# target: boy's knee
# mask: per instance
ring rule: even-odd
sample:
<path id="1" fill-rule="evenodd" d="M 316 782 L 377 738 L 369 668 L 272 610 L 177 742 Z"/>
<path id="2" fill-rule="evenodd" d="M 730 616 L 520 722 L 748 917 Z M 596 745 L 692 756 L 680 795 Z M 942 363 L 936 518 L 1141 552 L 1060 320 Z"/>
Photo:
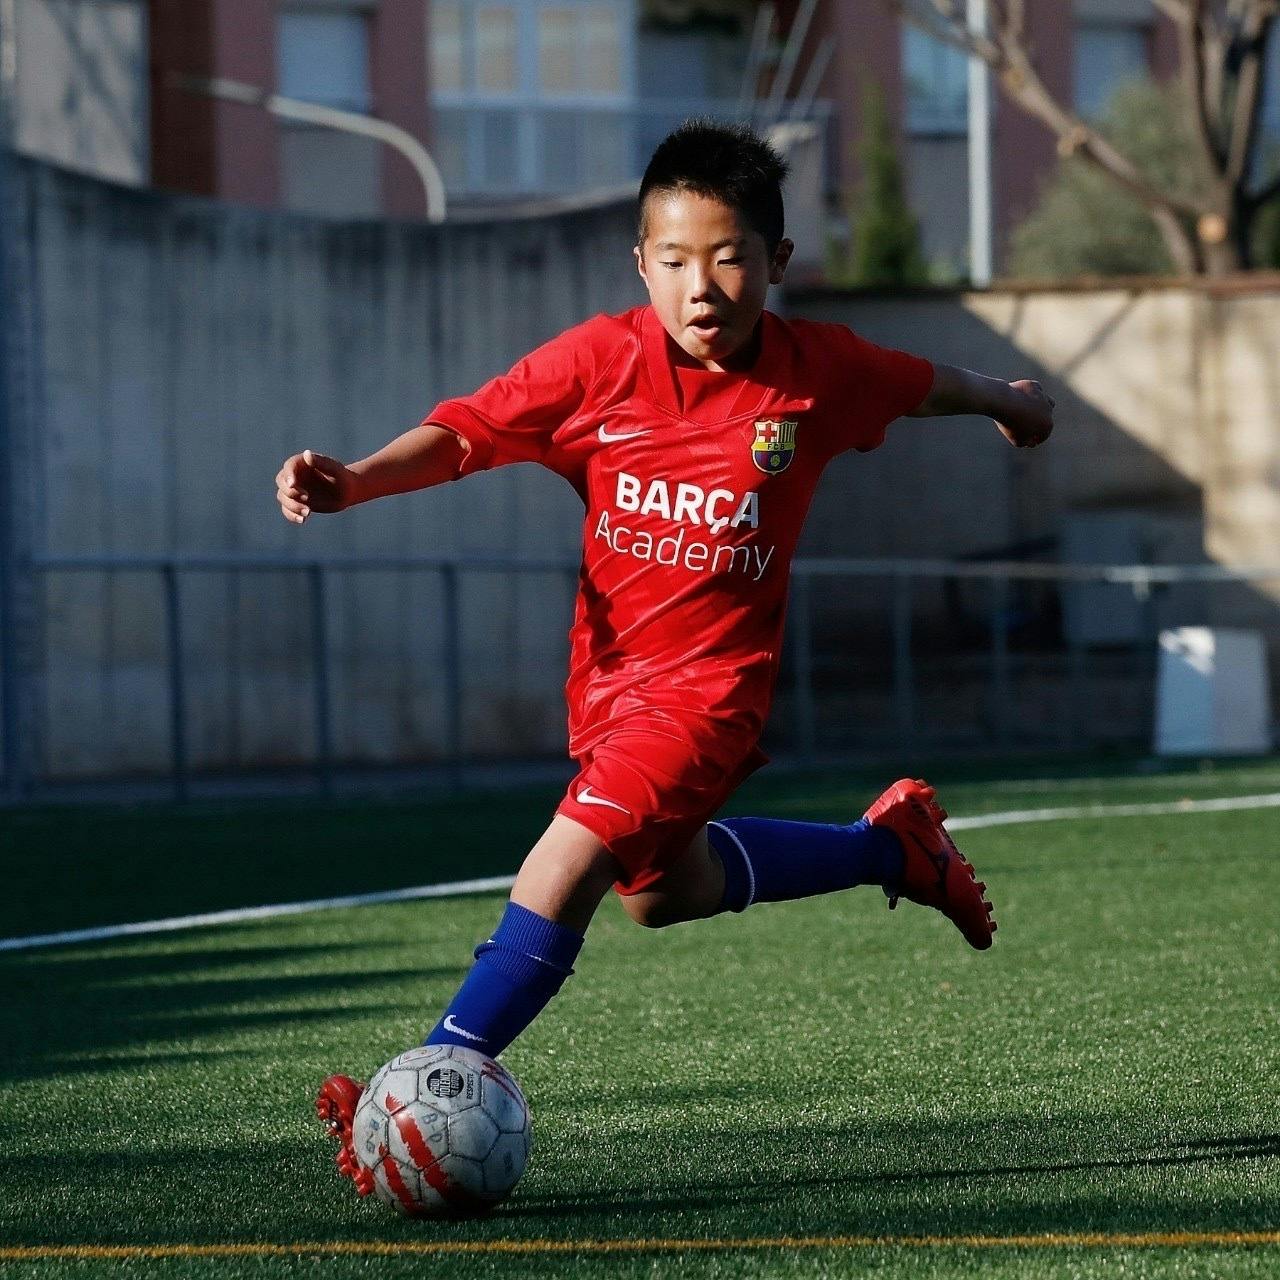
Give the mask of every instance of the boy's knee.
<path id="1" fill-rule="evenodd" d="M 688 910 L 688 904 L 672 895 L 660 893 L 643 893 L 622 898 L 624 909 L 633 921 L 645 928 L 660 929 L 696 918 Z"/>

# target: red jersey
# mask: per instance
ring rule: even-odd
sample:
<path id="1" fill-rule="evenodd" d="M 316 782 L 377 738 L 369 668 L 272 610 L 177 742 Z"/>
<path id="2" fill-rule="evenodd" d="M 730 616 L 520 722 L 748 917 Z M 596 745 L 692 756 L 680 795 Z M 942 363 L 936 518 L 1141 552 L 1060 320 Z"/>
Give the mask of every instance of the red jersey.
<path id="1" fill-rule="evenodd" d="M 567 686 L 571 754 L 580 759 L 635 712 L 705 717 L 735 741 L 754 743 L 765 723 L 778 667 L 790 565 L 816 483 L 829 460 L 848 449 L 870 450 L 882 443 L 888 423 L 920 405 L 932 387 L 933 365 L 916 356 L 874 345 L 840 325 L 762 315 L 758 356 L 746 372 L 713 372 L 689 358 L 667 334 L 651 306 L 613 316 L 597 316 L 555 338 L 469 396 L 442 402 L 425 419 L 458 433 L 467 446 L 461 475 L 519 461 L 536 461 L 565 477 L 584 501 L 583 552 Z"/>

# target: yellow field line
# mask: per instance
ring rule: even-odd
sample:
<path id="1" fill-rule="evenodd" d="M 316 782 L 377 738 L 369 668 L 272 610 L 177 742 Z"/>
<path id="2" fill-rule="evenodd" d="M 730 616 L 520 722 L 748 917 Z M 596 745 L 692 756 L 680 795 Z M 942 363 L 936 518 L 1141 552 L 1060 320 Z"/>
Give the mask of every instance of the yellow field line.
<path id="1" fill-rule="evenodd" d="M 707 1238 L 702 1239 L 644 1238 L 566 1240 L 412 1241 L 380 1242 L 352 1241 L 281 1243 L 106 1245 L 41 1245 L 0 1247 L 0 1261 L 328 1256 L 601 1254 L 650 1252 L 897 1248 L 1169 1248 L 1280 1245 L 1280 1231 L 1225 1231 L 1219 1232 L 1119 1233 L 1056 1233 L 997 1236 L 846 1236 Z"/>

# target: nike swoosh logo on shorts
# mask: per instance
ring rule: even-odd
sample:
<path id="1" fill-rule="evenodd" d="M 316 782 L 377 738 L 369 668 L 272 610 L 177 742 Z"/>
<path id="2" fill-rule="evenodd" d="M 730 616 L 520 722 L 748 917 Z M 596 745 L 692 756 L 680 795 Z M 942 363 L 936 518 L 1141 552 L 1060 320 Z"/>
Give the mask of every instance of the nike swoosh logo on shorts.
<path id="1" fill-rule="evenodd" d="M 592 788 L 584 787 L 574 796 L 578 803 L 585 805 L 596 805 L 610 807 L 620 811 L 629 816 L 633 816 L 630 810 L 613 801 L 592 794 Z"/>
<path id="2" fill-rule="evenodd" d="M 598 430 L 599 439 L 603 442 L 611 442 L 624 440 L 648 434 L 648 429 L 624 433 L 609 433 L 606 426 L 602 424 Z"/>
<path id="3" fill-rule="evenodd" d="M 477 1035 L 466 1030 L 457 1025 L 450 1013 L 444 1018 L 443 1027 L 446 1031 L 463 1037 L 471 1041 L 479 1043 L 484 1042 L 484 1037 Z"/>

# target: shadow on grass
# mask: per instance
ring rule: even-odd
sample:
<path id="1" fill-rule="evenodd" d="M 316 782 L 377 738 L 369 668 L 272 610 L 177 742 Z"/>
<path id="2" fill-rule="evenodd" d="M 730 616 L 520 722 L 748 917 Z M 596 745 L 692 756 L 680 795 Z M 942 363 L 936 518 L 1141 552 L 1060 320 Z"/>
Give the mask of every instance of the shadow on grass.
<path id="1" fill-rule="evenodd" d="M 52 1070 L 60 1074 L 153 1065 L 173 1050 L 173 1040 L 190 1041 L 244 1030 L 350 1018 L 355 1007 L 362 1016 L 378 1012 L 403 1013 L 403 1005 L 377 1003 L 368 994 L 383 989 L 458 982 L 466 970 L 460 967 L 341 968 L 282 974 L 278 970 L 296 962 L 303 969 L 354 947 L 275 947 L 182 950 L 111 956 L 109 963 L 91 955 L 41 952 L 8 959 L 0 966 L 0 1039 L 5 1045 L 0 1061 L 0 1082 L 36 1078 Z M 208 977 L 211 968 L 237 969 L 250 965 L 274 966 L 274 971 Z M 143 1053 L 143 1046 L 158 1043 L 159 1055 Z M 221 1052 L 221 1046 L 207 1046 L 200 1056 Z M 123 1051 L 139 1051 L 134 1061 Z"/>
<path id="2" fill-rule="evenodd" d="M 1115 1171 L 1136 1171 L 1280 1157 L 1280 1134 L 1260 1134 L 1173 1144 L 1174 1148 L 1198 1148 L 1184 1153 L 1130 1153 L 1109 1158 L 981 1163 L 973 1162 L 952 1167 L 917 1167 L 912 1165 L 891 1171 L 858 1173 L 847 1171 L 786 1176 L 755 1174 L 743 1180 L 671 1186 L 664 1195 L 656 1195 L 654 1186 L 638 1184 L 597 1195 L 522 1197 L 512 1209 L 515 1214 L 526 1217 L 557 1217 L 637 1207 L 653 1210 L 690 1212 L 722 1209 L 728 1200 L 741 1206 L 754 1202 L 766 1207 L 782 1187 L 790 1191 L 840 1196 L 858 1187 L 869 1193 L 898 1184 L 925 1189 L 930 1183 L 990 1179 L 1018 1180 L 1043 1179 L 1050 1175 Z"/>
<path id="3" fill-rule="evenodd" d="M 1038 1158 L 1039 1149 L 1064 1135 L 1028 1129 L 1026 1159 L 982 1159 L 990 1125 L 958 1121 L 938 1128 L 923 1146 L 967 1151 L 968 1159 L 949 1167 L 911 1158 L 918 1134 L 869 1126 L 835 1131 L 794 1125 L 747 1143 L 741 1130 L 690 1133 L 671 1154 L 685 1170 L 704 1162 L 714 1170 L 736 1161 L 738 1176 L 671 1177 L 635 1135 L 614 1133 L 593 1143 L 594 1162 L 569 1174 L 579 1182 L 604 1182 L 600 1189 L 521 1194 L 488 1218 L 466 1222 L 409 1223 L 375 1201 L 360 1202 L 331 1166 L 332 1146 L 316 1130 L 315 1139 L 245 1140 L 233 1150 L 184 1145 L 123 1151 L 65 1152 L 51 1181 L 48 1156 L 0 1157 L 0 1184 L 33 1189 L 7 1215 L 2 1237 L 20 1243 L 209 1242 L 253 1240 L 558 1238 L 567 1240 L 629 1236 L 688 1238 L 811 1235 L 961 1236 L 1086 1231 L 1205 1231 L 1273 1228 L 1274 1202 L 1263 1190 L 1224 1197 L 1220 1183 L 1196 1177 L 1232 1161 L 1275 1158 L 1280 1136 L 1268 1133 L 1215 1136 L 1171 1144 L 1172 1148 L 1203 1147 L 1198 1153 L 1120 1151 L 1107 1159 Z M 890 1136 L 896 1140 L 893 1169 L 876 1168 Z M 828 1160 L 804 1153 L 833 1147 L 837 1153 Z M 1114 1178 L 1117 1169 L 1140 1176 Z"/>

